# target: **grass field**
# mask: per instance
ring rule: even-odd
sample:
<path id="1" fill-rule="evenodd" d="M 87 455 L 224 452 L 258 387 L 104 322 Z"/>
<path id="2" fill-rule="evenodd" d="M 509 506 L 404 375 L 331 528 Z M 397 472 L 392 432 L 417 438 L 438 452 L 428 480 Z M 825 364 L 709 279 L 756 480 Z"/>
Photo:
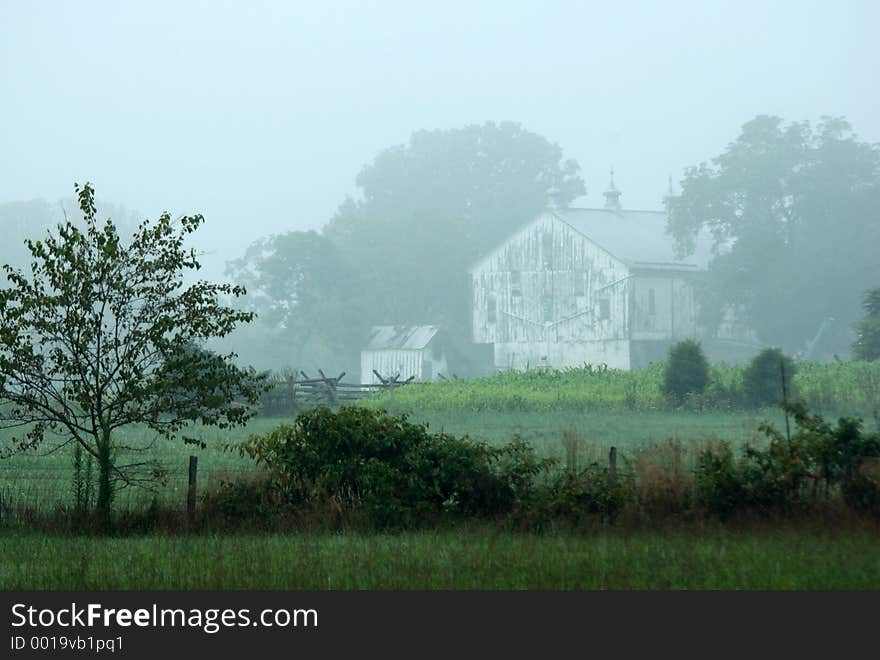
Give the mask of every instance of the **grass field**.
<path id="1" fill-rule="evenodd" d="M 781 411 L 770 409 L 750 413 L 693 413 L 650 411 L 637 413 L 616 411 L 572 412 L 478 412 L 471 411 L 418 413 L 410 410 L 411 420 L 428 423 L 432 430 L 470 436 L 495 444 L 504 443 L 518 435 L 535 446 L 541 455 L 563 459 L 564 452 L 561 440 L 563 432 L 572 432 L 581 440 L 580 461 L 606 460 L 608 447 L 616 445 L 624 458 L 640 447 L 676 437 L 686 445 L 698 446 L 712 439 L 727 440 L 738 446 L 748 442 L 761 442 L 758 426 L 763 420 L 782 425 Z M 230 480 L 253 469 L 253 463 L 222 447 L 243 439 L 249 434 L 266 432 L 286 420 L 281 418 L 254 418 L 245 429 L 200 428 L 196 433 L 208 446 L 204 450 L 178 442 L 158 440 L 153 451 L 168 471 L 167 483 L 153 493 L 138 488 L 119 492 L 117 508 L 135 508 L 147 505 L 154 497 L 163 504 L 186 501 L 188 456 L 199 456 L 200 491 L 211 488 L 222 480 Z M 45 451 L 18 455 L 0 461 L 0 498 L 7 509 L 23 506 L 44 510 L 69 501 L 72 490 L 72 459 L 70 447 L 48 455 Z M 141 445 L 149 442 L 151 437 L 139 429 L 131 429 L 119 438 L 120 444 Z"/>
<path id="2" fill-rule="evenodd" d="M 176 533 L 113 537 L 48 534 L 28 529 L 27 515 L 17 518 L 15 511 L 47 511 L 72 501 L 72 455 L 69 447 L 50 455 L 25 454 L 0 461 L 0 548 L 0 589 L 767 589 L 880 589 L 880 528 L 861 522 L 823 530 L 818 522 L 725 528 L 701 522 L 660 531 L 598 523 L 588 532 L 516 533 L 491 524 L 392 534 L 347 532 L 200 534 Z M 395 412 L 408 412 L 412 421 L 428 423 L 431 429 L 501 444 L 519 436 L 536 447 L 540 455 L 563 459 L 563 433 L 579 439 L 580 463 L 607 460 L 609 446 L 616 445 L 624 462 L 645 447 L 673 438 L 695 450 L 710 441 L 725 440 L 736 446 L 764 441 L 757 427 L 766 420 L 781 429 L 784 417 L 778 409 L 743 412 L 678 412 L 660 409 L 576 408 L 533 410 L 478 410 L 473 407 L 422 406 L 398 398 Z M 251 462 L 223 449 L 253 433 L 264 433 L 288 418 L 254 418 L 245 429 L 199 428 L 196 433 L 208 446 L 204 449 L 159 440 L 152 451 L 168 469 L 168 480 L 155 494 L 136 489 L 118 494 L 116 510 L 141 510 L 154 499 L 172 509 L 184 508 L 188 456 L 199 456 L 199 492 L 255 470 Z M 119 444 L 145 445 L 152 438 L 141 430 L 130 429 Z"/>
<path id="3" fill-rule="evenodd" d="M 639 370 L 627 371 L 597 369 L 591 366 L 558 370 L 507 371 L 481 378 L 411 384 L 394 392 L 395 401 L 404 408 L 437 413 L 480 412 L 530 412 L 545 413 L 595 411 L 648 412 L 668 409 L 669 405 L 663 395 L 664 364 L 656 364 Z M 851 361 L 826 363 L 799 362 L 789 386 L 791 397 L 804 401 L 812 411 L 827 414 L 833 413 L 871 417 L 880 412 L 880 361 L 866 362 Z M 692 409 L 734 409 L 743 406 L 743 383 L 745 367 L 716 364 L 711 367 L 710 383 L 704 393 L 693 398 L 687 405 Z M 390 398 L 388 392 L 375 396 L 375 405 L 385 405 Z"/>
<path id="4" fill-rule="evenodd" d="M 563 458 L 562 433 L 579 439 L 580 463 L 605 459 L 609 446 L 616 446 L 624 458 L 641 447 L 673 438 L 692 448 L 713 440 L 728 440 L 735 446 L 762 441 L 757 426 L 766 420 L 781 428 L 784 418 L 777 408 L 745 412 L 697 405 L 694 412 L 673 411 L 662 401 L 661 388 L 663 364 L 631 372 L 585 368 L 552 371 L 504 372 L 485 378 L 410 385 L 396 392 L 392 411 L 409 413 L 412 421 L 428 422 L 432 430 L 473 437 L 498 445 L 518 436 L 533 444 L 542 456 Z M 118 493 L 116 507 L 141 507 L 155 499 L 163 505 L 183 501 L 186 490 L 188 456 L 198 455 L 200 490 L 253 469 L 251 462 L 223 450 L 224 445 L 240 441 L 252 433 L 264 433 L 287 419 L 277 418 L 256 418 L 244 429 L 197 428 L 195 434 L 208 445 L 206 450 L 158 439 L 152 453 L 168 471 L 167 483 L 152 494 L 136 488 Z M 861 414 L 870 420 L 880 404 L 880 363 L 845 362 L 828 364 L 800 363 L 794 379 L 795 390 L 809 402 L 813 410 L 827 414 Z M 69 447 L 52 455 L 19 455 L 0 461 L 0 512 L 22 505 L 41 511 L 69 501 L 72 488 L 72 455 Z M 724 391 L 736 389 L 742 378 L 742 367 L 713 366 L 713 381 Z M 150 442 L 150 436 L 135 428 L 122 433 L 116 444 L 141 446 Z M 387 394 L 362 401 L 362 405 L 378 407 L 390 404 Z M 4 435 L 0 435 L 0 447 L 9 446 Z"/>
<path id="5" fill-rule="evenodd" d="M 324 534 L 253 536 L 89 538 L 48 536 L 32 533 L 0 532 L 0 589 L 594 589 L 880 589 L 880 536 L 877 529 L 825 531 L 788 529 L 731 531 L 711 528 L 697 532 L 647 532 L 601 531 L 588 536 L 568 534 L 523 535 L 478 528 L 474 529 L 396 534 Z"/>

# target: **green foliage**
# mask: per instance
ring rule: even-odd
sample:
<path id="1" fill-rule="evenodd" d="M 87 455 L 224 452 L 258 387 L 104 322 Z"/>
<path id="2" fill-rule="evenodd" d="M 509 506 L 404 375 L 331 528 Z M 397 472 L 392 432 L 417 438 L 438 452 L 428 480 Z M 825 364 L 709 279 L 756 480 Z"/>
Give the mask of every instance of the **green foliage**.
<path id="1" fill-rule="evenodd" d="M 294 232 L 257 241 L 228 270 L 258 294 L 254 309 L 267 312 L 267 326 L 278 321 L 284 329 L 285 340 L 293 343 L 293 359 L 301 360 L 305 345 L 313 352 L 321 341 L 346 354 L 345 370 L 353 368 L 367 328 L 376 324 L 441 324 L 453 335 L 468 341 L 470 334 L 469 266 L 489 249 L 546 208 L 563 208 L 586 191 L 576 162 L 564 159 L 560 147 L 512 122 L 488 123 L 455 129 L 415 132 L 406 144 L 389 147 L 363 168 L 357 177 L 358 199 L 345 199 L 322 233 Z"/>
<path id="2" fill-rule="evenodd" d="M 265 435 L 252 436 L 237 448 L 266 468 L 271 476 L 270 489 L 286 503 L 295 506 L 333 503 L 347 513 L 360 513 L 379 526 L 407 525 L 446 514 L 470 516 L 490 516 L 509 512 L 529 498 L 536 478 L 550 463 L 536 459 L 533 449 L 520 442 L 498 449 L 464 438 L 430 433 L 426 425 L 411 424 L 403 417 L 352 406 L 343 406 L 336 412 L 323 406 L 301 413 L 291 425 L 283 425 Z"/>
<path id="3" fill-rule="evenodd" d="M 505 371 L 483 378 L 412 384 L 395 391 L 396 406 L 421 413 L 441 414 L 458 411 L 482 412 L 572 412 L 588 410 L 629 411 L 658 411 L 668 406 L 663 396 L 664 364 L 656 364 L 645 368 L 627 372 L 609 369 L 598 369 L 590 365 L 560 370 Z M 880 361 L 864 362 L 798 363 L 790 382 L 790 389 L 811 408 L 825 412 L 872 415 L 880 409 Z M 701 396 L 688 398 L 685 403 L 689 408 L 692 403 L 699 409 L 727 410 L 753 407 L 743 397 L 743 380 L 746 367 L 719 364 L 711 366 L 709 383 Z M 388 405 L 388 394 L 380 394 L 360 402 L 366 407 L 384 407 Z M 778 380 L 779 368 L 777 361 L 776 372 Z"/>
<path id="4" fill-rule="evenodd" d="M 395 393 L 396 404 L 407 409 L 429 412 L 442 412 L 455 410 L 508 412 L 521 411 L 547 412 L 564 410 L 573 411 L 589 409 L 652 410 L 662 406 L 661 388 L 663 365 L 654 365 L 635 372 L 629 372 L 595 367 L 588 364 L 582 367 L 557 370 L 506 371 L 482 378 L 416 383 L 398 389 Z M 388 394 L 381 394 L 361 402 L 364 406 L 387 407 Z"/>
<path id="5" fill-rule="evenodd" d="M 824 481 L 826 491 L 839 484 L 844 501 L 854 509 L 868 511 L 876 515 L 880 514 L 880 482 L 875 474 L 873 478 L 863 470 L 868 462 L 876 463 L 880 456 L 880 430 L 870 433 L 864 432 L 862 419 L 842 417 L 834 427 L 818 415 L 810 414 L 802 403 L 789 405 L 800 431 L 793 440 L 801 442 L 804 446 L 802 453 L 805 462 L 816 477 Z"/>
<path id="6" fill-rule="evenodd" d="M 240 323 L 250 322 L 254 315 L 220 305 L 220 296 L 238 297 L 246 293 L 242 287 L 201 281 L 185 287 L 186 273 L 201 268 L 194 250 L 183 247 L 186 240 L 204 222 L 201 215 L 183 217 L 175 222 L 165 213 L 155 223 L 143 222 L 126 245 L 111 220 L 99 224 L 92 187 L 76 187 L 85 226 L 66 221 L 42 240 L 27 240 L 31 261 L 30 273 L 4 266 L 9 285 L 0 292 L 0 424 L 14 430 L 5 452 L 35 449 L 53 432 L 77 444 L 94 459 L 98 469 L 96 506 L 108 515 L 116 487 L 151 484 L 162 477 L 162 467 L 150 459 L 123 464 L 116 460 L 116 432 L 127 425 L 140 424 L 166 439 L 177 437 L 193 422 L 224 427 L 244 424 L 251 414 L 251 408 L 234 399 L 255 403 L 261 390 L 261 377 L 232 365 L 234 355 L 220 356 L 191 348 L 212 338 L 226 336 Z"/>
<path id="7" fill-rule="evenodd" d="M 667 199 L 669 226 L 682 254 L 693 252 L 699 234 L 707 234 L 719 251 L 711 262 L 705 288 L 699 294 L 704 323 L 717 327 L 727 309 L 734 309 L 739 319 L 755 329 L 762 341 L 796 351 L 815 335 L 819 320 L 829 317 L 837 318 L 837 327 L 844 329 L 858 317 L 858 296 L 851 293 L 880 280 L 880 261 L 876 257 L 876 246 L 880 244 L 880 148 L 858 140 L 845 119 L 825 117 L 814 127 L 805 122 L 787 124 L 777 117 L 759 116 L 744 125 L 738 138 L 720 156 L 685 171 L 681 194 Z M 831 336 L 831 352 L 846 352 L 850 340 L 843 331 Z"/>
<path id="8" fill-rule="evenodd" d="M 723 519 L 727 518 L 743 505 L 743 488 L 738 473 L 733 451 L 729 443 L 722 443 L 718 446 L 706 448 L 699 454 L 694 481 L 694 495 L 696 504 L 704 508 Z"/>
<path id="9" fill-rule="evenodd" d="M 263 436 L 252 436 L 237 449 L 267 468 L 270 478 L 267 496 L 297 508 L 332 505 L 343 511 L 349 520 L 360 513 L 370 524 L 383 527 L 435 522 L 444 517 L 504 517 L 527 527 L 542 527 L 555 520 L 577 521 L 597 515 L 612 522 L 634 496 L 632 475 L 625 469 L 619 469 L 615 483 L 610 483 L 608 467 L 593 463 L 581 469 L 553 470 L 556 460 L 538 458 L 533 447 L 519 438 L 499 447 L 445 434 L 429 434 L 427 426 L 408 423 L 405 416 L 395 417 L 384 412 L 344 406 L 335 412 L 323 407 L 300 414 L 292 425 L 284 425 Z M 238 496 L 226 508 L 238 505 Z"/>
<path id="10" fill-rule="evenodd" d="M 689 394 L 701 394 L 705 389 L 709 381 L 709 365 L 699 342 L 691 339 L 687 339 L 679 342 L 671 347 L 664 372 L 663 391 L 665 395 L 678 404 L 682 403 Z"/>
<path id="11" fill-rule="evenodd" d="M 839 489 L 845 503 L 854 509 L 880 514 L 880 482 L 861 471 L 864 461 L 880 458 L 880 433 L 863 433 L 861 419 L 841 418 L 834 427 L 820 416 L 809 414 L 803 404 L 788 404 L 787 409 L 795 418 L 797 432 L 789 438 L 766 423 L 760 427 L 769 442 L 765 448 L 747 446 L 740 459 L 736 460 L 730 445 L 726 443 L 704 450 L 699 457 L 695 478 L 695 500 L 698 505 L 723 518 L 746 511 L 765 513 L 789 511 L 819 497 L 828 497 L 835 488 Z"/>
<path id="12" fill-rule="evenodd" d="M 779 348 L 766 348 L 753 358 L 743 373 L 742 388 L 744 400 L 747 405 L 757 407 L 778 405 L 783 402 L 782 373 L 784 369 L 788 401 L 796 398 L 795 382 L 796 368 L 794 363 L 790 357 L 785 356 Z"/>
<path id="13" fill-rule="evenodd" d="M 226 273 L 247 287 L 249 292 L 245 306 L 260 315 L 260 321 L 265 327 L 280 329 L 276 341 L 281 341 L 286 348 L 290 365 L 302 367 L 316 346 L 344 354 L 350 363 L 368 330 L 356 273 L 342 256 L 337 246 L 327 237 L 314 231 L 293 231 L 261 239 L 249 246 L 242 257 L 227 264 Z"/>
<path id="14" fill-rule="evenodd" d="M 609 483 L 609 467 L 594 462 L 577 471 L 568 471 L 558 474 L 555 480 L 547 490 L 550 501 L 550 520 L 560 518 L 577 523 L 589 516 L 598 514 L 605 521 L 614 522 L 626 505 L 632 502 L 635 491 L 631 473 L 622 469 L 617 470 L 615 485 Z"/>
<path id="15" fill-rule="evenodd" d="M 858 360 L 873 361 L 880 359 L 880 288 L 874 288 L 865 292 L 863 300 L 864 318 L 856 324 L 857 338 L 853 345 L 853 354 Z"/>

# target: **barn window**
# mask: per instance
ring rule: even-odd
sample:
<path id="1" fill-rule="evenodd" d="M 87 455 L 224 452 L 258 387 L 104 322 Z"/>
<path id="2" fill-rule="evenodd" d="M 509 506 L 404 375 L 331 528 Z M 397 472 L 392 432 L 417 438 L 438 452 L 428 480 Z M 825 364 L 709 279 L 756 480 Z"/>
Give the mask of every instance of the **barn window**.
<path id="1" fill-rule="evenodd" d="M 651 287 L 648 291 L 648 313 L 652 315 L 656 314 L 655 295 L 655 290 Z"/>
<path id="2" fill-rule="evenodd" d="M 518 269 L 510 272 L 511 294 L 514 297 L 518 297 L 522 295 L 521 278 L 521 273 Z"/>
<path id="3" fill-rule="evenodd" d="M 551 232 L 547 232 L 542 235 L 542 253 L 543 265 L 546 270 L 551 270 L 553 265 L 553 236 Z"/>
<path id="4" fill-rule="evenodd" d="M 580 271 L 574 273 L 574 296 L 586 296 L 586 277 L 584 272 L 578 272 Z"/>
<path id="5" fill-rule="evenodd" d="M 543 317 L 544 321 L 553 321 L 553 297 L 549 294 L 545 294 L 543 298 Z"/>
<path id="6" fill-rule="evenodd" d="M 599 298 L 599 320 L 606 320 L 610 318 L 610 300 L 607 298 Z"/>
<path id="7" fill-rule="evenodd" d="M 497 317 L 497 303 L 495 295 L 490 295 L 487 300 L 487 319 L 488 323 L 496 323 Z"/>

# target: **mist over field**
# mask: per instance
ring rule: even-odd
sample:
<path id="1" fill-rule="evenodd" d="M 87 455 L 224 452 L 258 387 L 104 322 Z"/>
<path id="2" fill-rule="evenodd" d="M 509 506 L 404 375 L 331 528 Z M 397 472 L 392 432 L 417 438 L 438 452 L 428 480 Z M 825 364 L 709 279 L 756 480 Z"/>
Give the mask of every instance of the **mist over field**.
<path id="1" fill-rule="evenodd" d="M 836 138 L 867 146 L 880 141 L 880 89 L 873 83 L 880 50 L 874 35 L 880 11 L 874 2 L 673 2 L 451 2 L 438 6 L 400 2 L 255 3 L 158 2 L 147 5 L 102 2 L 4 3 L 0 9 L 0 124 L 0 220 L 3 224 L 2 262 L 26 263 L 21 241 L 76 210 L 72 183 L 91 181 L 103 210 L 125 227 L 168 210 L 173 215 L 203 213 L 208 221 L 194 238 L 207 279 L 245 280 L 261 320 L 224 343 L 255 365 L 355 370 L 372 326 L 434 324 L 466 343 L 475 341 L 467 270 L 545 207 L 603 208 L 612 166 L 623 209 L 662 210 L 669 194 L 682 195 L 687 169 L 711 162 L 742 136 L 745 124 L 760 116 L 779 117 L 779 145 L 787 144 L 786 127 L 809 120 L 813 133 L 799 137 L 817 147 L 825 115 L 847 120 Z M 869 257 L 856 253 L 852 271 L 834 278 L 841 252 L 855 245 L 868 249 L 878 234 L 860 230 L 825 263 L 808 256 L 801 265 L 829 287 L 801 318 L 790 319 L 774 297 L 755 304 L 765 280 L 777 288 L 799 277 L 761 270 L 762 263 L 785 260 L 777 250 L 738 265 L 755 273 L 748 292 L 715 289 L 714 316 L 700 323 L 719 324 L 722 304 L 749 307 L 756 344 L 780 345 L 792 353 L 805 350 L 827 318 L 837 322 L 828 355 L 847 355 L 864 290 L 879 284 Z M 718 229 L 709 211 L 754 183 L 780 176 L 771 163 L 744 160 L 730 169 L 744 176 L 720 191 L 715 201 L 685 195 L 671 224 L 683 242 L 698 220 Z M 877 185 L 876 155 L 857 150 L 824 169 L 829 178 L 849 166 L 843 185 Z M 840 225 L 877 224 L 876 206 L 868 199 L 819 225 L 809 245 L 821 245 Z M 522 192 L 530 172 L 509 167 L 519 161 L 533 164 L 538 177 L 561 177 L 541 190 Z M 821 187 L 823 174 L 778 191 L 781 200 Z M 312 230 L 320 234 L 296 234 L 281 248 L 268 237 Z M 481 170 L 473 155 L 501 173 L 494 180 Z M 776 297 L 792 299 L 805 293 L 785 285 Z M 258 261 L 273 249 L 287 264 Z M 747 143 L 758 152 L 768 133 Z M 794 158 L 783 169 L 803 166 Z"/>
<path id="2" fill-rule="evenodd" d="M 171 589 L 421 589 L 875 589 L 880 582 L 880 335 L 880 3 L 873 0 L 692 0 L 220 1 L 0 0 L 0 548 L 0 589 Z M 805 627 L 851 643 L 864 605 L 850 613 L 836 603 L 791 618 L 762 617 L 780 632 Z M 434 641 L 438 616 L 401 617 L 383 607 L 353 608 L 362 644 L 367 610 L 378 612 L 383 654 L 401 640 L 389 621 Z M 544 646 L 582 606 L 565 599 L 562 611 L 516 606 Z M 498 643 L 514 620 L 492 607 L 455 619 Z M 676 630 L 727 633 L 670 608 Z M 621 621 L 630 630 L 660 630 L 654 605 L 644 627 L 628 606 Z M 30 648 L 56 648 L 40 613 Z"/>

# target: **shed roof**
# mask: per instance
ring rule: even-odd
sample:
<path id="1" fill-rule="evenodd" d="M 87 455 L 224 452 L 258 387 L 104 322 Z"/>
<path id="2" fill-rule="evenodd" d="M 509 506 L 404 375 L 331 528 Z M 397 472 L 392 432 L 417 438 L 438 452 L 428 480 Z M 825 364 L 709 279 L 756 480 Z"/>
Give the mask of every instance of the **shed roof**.
<path id="1" fill-rule="evenodd" d="M 706 236 L 698 236 L 694 253 L 687 257 L 681 258 L 676 255 L 674 239 L 666 232 L 667 217 L 664 211 L 594 209 L 590 208 L 574 208 L 554 213 L 558 218 L 586 237 L 618 258 L 632 265 L 643 265 L 677 267 L 706 268 L 711 258 L 711 243 Z"/>
<path id="2" fill-rule="evenodd" d="M 374 326 L 371 330 L 365 350 L 419 350 L 425 348 L 439 331 L 439 327 L 430 325 L 420 326 L 388 325 Z"/>

